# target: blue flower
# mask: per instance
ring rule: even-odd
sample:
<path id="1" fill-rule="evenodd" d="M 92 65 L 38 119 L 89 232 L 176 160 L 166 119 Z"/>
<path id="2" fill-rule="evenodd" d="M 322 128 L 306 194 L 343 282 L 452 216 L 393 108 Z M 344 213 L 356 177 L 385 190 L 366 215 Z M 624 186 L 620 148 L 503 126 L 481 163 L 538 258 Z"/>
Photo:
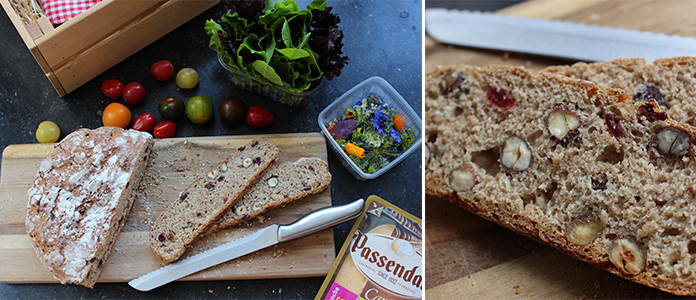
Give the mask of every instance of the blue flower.
<path id="1" fill-rule="evenodd" d="M 401 137 L 400 139 L 401 133 L 399 131 L 393 128 L 391 128 L 390 133 L 391 137 L 398 143 L 401 143 Z"/>
<path id="2" fill-rule="evenodd" d="M 381 105 L 379 109 L 375 111 L 374 116 L 372 119 L 374 129 L 382 136 L 387 134 L 385 130 L 386 128 L 386 124 L 389 120 L 392 113 L 385 105 Z"/>

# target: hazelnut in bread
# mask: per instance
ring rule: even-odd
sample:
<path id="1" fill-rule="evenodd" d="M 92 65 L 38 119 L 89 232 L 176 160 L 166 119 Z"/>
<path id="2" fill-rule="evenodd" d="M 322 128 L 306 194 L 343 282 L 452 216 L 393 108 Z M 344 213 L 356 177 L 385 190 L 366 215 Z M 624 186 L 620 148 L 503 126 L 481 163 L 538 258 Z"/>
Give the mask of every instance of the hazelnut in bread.
<path id="1" fill-rule="evenodd" d="M 426 193 L 454 203 L 478 215 L 498 223 L 624 278 L 679 295 L 696 295 L 696 191 L 695 128 L 670 119 L 655 100 L 633 102 L 633 96 L 621 90 L 602 87 L 590 82 L 547 73 L 537 73 L 518 67 L 492 66 L 481 68 L 466 66 L 439 67 L 426 76 L 425 93 L 426 138 L 425 183 Z"/>
<path id="2" fill-rule="evenodd" d="M 113 245 L 125 222 L 139 184 L 152 153 L 153 139 L 148 133 L 114 127 L 102 127 L 94 130 L 80 129 L 67 135 L 41 163 L 33 184 L 28 192 L 29 198 L 27 215 L 25 224 L 33 246 L 41 262 L 62 283 L 77 284 L 92 288 L 97 280 Z"/>

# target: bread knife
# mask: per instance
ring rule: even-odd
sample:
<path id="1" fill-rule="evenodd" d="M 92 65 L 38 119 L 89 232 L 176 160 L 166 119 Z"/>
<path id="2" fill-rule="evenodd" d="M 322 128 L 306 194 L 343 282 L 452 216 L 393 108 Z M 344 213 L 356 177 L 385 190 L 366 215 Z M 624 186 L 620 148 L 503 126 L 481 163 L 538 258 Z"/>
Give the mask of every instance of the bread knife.
<path id="1" fill-rule="evenodd" d="M 193 256 L 170 264 L 130 281 L 128 284 L 139 291 L 148 291 L 186 276 L 216 265 L 280 243 L 303 237 L 322 230 L 356 218 L 362 211 L 364 204 L 364 200 L 360 199 L 346 205 L 329 207 L 312 212 L 293 223 L 288 225 L 271 225 L 248 235 Z"/>
<path id="2" fill-rule="evenodd" d="M 560 21 L 508 16 L 486 12 L 449 10 L 434 8 L 425 10 L 425 25 L 426 33 L 441 43 L 478 48 L 508 51 L 584 61 L 606 61 L 621 57 L 631 57 L 644 58 L 649 64 L 658 58 L 678 56 L 696 56 L 696 39 L 689 37 L 671 36 L 660 34 Z"/>

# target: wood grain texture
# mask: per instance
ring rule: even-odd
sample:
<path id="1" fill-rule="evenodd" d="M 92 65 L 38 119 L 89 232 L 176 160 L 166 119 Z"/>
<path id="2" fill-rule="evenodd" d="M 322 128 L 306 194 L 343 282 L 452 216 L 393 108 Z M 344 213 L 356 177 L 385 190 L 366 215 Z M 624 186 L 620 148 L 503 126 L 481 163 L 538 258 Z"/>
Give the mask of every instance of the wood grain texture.
<path id="1" fill-rule="evenodd" d="M 143 48 L 219 2 L 215 0 L 203 0 L 199 1 L 183 0 L 170 0 L 157 7 L 150 13 L 134 20 L 106 37 L 69 57 L 65 56 L 58 66 L 50 64 L 64 91 L 69 93 L 76 89 L 80 86 Z M 36 42 L 42 53 L 52 52 L 53 43 L 42 43 L 44 36 Z M 119 6 L 122 1 L 114 1 Z M 141 1 L 132 1 L 138 3 Z M 52 32 L 61 32 L 57 30 Z"/>
<path id="2" fill-rule="evenodd" d="M 247 143 L 257 136 L 223 136 L 156 140 L 155 151 L 158 155 L 153 166 L 148 169 L 126 223 L 113 248 L 98 282 L 126 282 L 165 265 L 151 251 L 147 237 L 152 223 L 172 200 L 178 198 L 178 193 L 197 177 L 204 176 L 236 148 Z M 2 166 L 0 173 L 0 263 L 3 267 L 0 277 L 0 282 L 11 283 L 50 283 L 57 282 L 49 271 L 45 269 L 36 256 L 24 226 L 28 198 L 27 193 L 40 162 L 52 150 L 53 144 L 10 145 L 3 151 Z M 186 277 L 181 280 L 210 280 L 278 278 L 326 276 L 335 258 L 334 238 L 332 228 L 291 242 L 274 246 Z M 331 205 L 330 187 L 324 191 L 267 213 L 261 218 L 201 238 L 186 252 L 186 257 L 246 235 L 271 224 L 287 224 L 312 211 Z M 314 156 L 327 161 L 326 144 L 323 136 L 317 133 L 260 135 L 277 145 L 282 151 L 276 163 L 293 161 L 301 157 Z"/>
<path id="3" fill-rule="evenodd" d="M 570 257 L 552 248 L 532 241 L 436 198 L 425 196 L 426 240 L 426 299 L 549 299 L 608 298 L 619 299 L 654 298 L 675 299 L 680 297 L 628 281 Z M 599 0 L 574 1 L 558 0 L 531 0 L 503 9 L 495 13 L 519 16 L 552 19 L 686 36 L 696 37 L 696 21 L 690 12 L 696 11 L 696 1 L 672 0 L 619 1 Z M 481 66 L 493 64 L 523 66 L 528 69 L 539 70 L 551 65 L 570 64 L 574 61 L 547 58 L 524 54 L 485 50 L 441 44 L 427 36 L 424 42 L 425 52 L 425 73 L 433 71 L 437 65 L 462 64 Z"/>

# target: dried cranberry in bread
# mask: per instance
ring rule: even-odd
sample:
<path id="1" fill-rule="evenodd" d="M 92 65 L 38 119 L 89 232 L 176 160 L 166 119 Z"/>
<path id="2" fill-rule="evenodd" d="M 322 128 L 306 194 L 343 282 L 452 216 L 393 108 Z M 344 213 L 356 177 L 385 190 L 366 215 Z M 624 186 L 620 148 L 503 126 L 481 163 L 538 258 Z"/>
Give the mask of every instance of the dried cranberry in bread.
<path id="1" fill-rule="evenodd" d="M 166 208 L 158 218 L 150 231 L 150 243 L 155 254 L 162 260 L 166 262 L 171 262 L 180 258 L 188 247 L 216 221 L 219 217 L 240 200 L 245 193 L 258 181 L 264 171 L 276 160 L 280 153 L 280 149 L 266 139 L 258 138 L 237 149 L 223 162 L 214 170 L 210 171 L 209 176 L 200 177 L 191 183 L 170 206 Z"/>
<path id="2" fill-rule="evenodd" d="M 261 179 L 249 190 L 237 204 L 230 209 L 212 225 L 207 233 L 211 233 L 227 227 L 233 226 L 262 214 L 269 210 L 282 206 L 315 193 L 319 193 L 327 188 L 332 178 L 327 165 L 322 159 L 312 157 L 299 158 L 296 162 L 288 162 L 270 167 L 263 175 Z"/>
<path id="3" fill-rule="evenodd" d="M 604 88 L 589 82 L 546 73 L 535 73 L 522 68 L 495 66 L 480 68 L 460 66 L 440 68 L 426 76 L 425 99 L 427 162 L 425 172 L 426 193 L 449 201 L 479 215 L 548 244 L 568 254 L 630 280 L 680 295 L 696 294 L 696 190 L 695 131 L 693 127 L 666 118 L 655 101 L 634 104 L 631 96 L 620 90 Z"/>
<path id="4" fill-rule="evenodd" d="M 585 63 L 581 62 L 570 66 L 557 66 L 547 67 L 544 71 L 579 79 L 588 80 L 605 87 L 622 89 L 632 96 L 634 101 L 647 100 L 651 98 L 656 99 L 661 106 L 672 119 L 694 125 L 696 121 L 696 107 L 694 100 L 696 93 L 696 57 L 675 57 L 657 59 L 651 64 L 647 64 L 643 58 L 620 58 L 605 62 Z"/>
<path id="5" fill-rule="evenodd" d="M 115 127 L 102 127 L 94 130 L 80 129 L 66 136 L 41 163 L 33 185 L 28 192 L 29 197 L 26 227 L 34 248 L 40 260 L 63 284 L 70 283 L 93 287 L 106 261 L 112 246 L 125 222 L 139 184 L 152 152 L 153 140 L 149 134 Z"/>

